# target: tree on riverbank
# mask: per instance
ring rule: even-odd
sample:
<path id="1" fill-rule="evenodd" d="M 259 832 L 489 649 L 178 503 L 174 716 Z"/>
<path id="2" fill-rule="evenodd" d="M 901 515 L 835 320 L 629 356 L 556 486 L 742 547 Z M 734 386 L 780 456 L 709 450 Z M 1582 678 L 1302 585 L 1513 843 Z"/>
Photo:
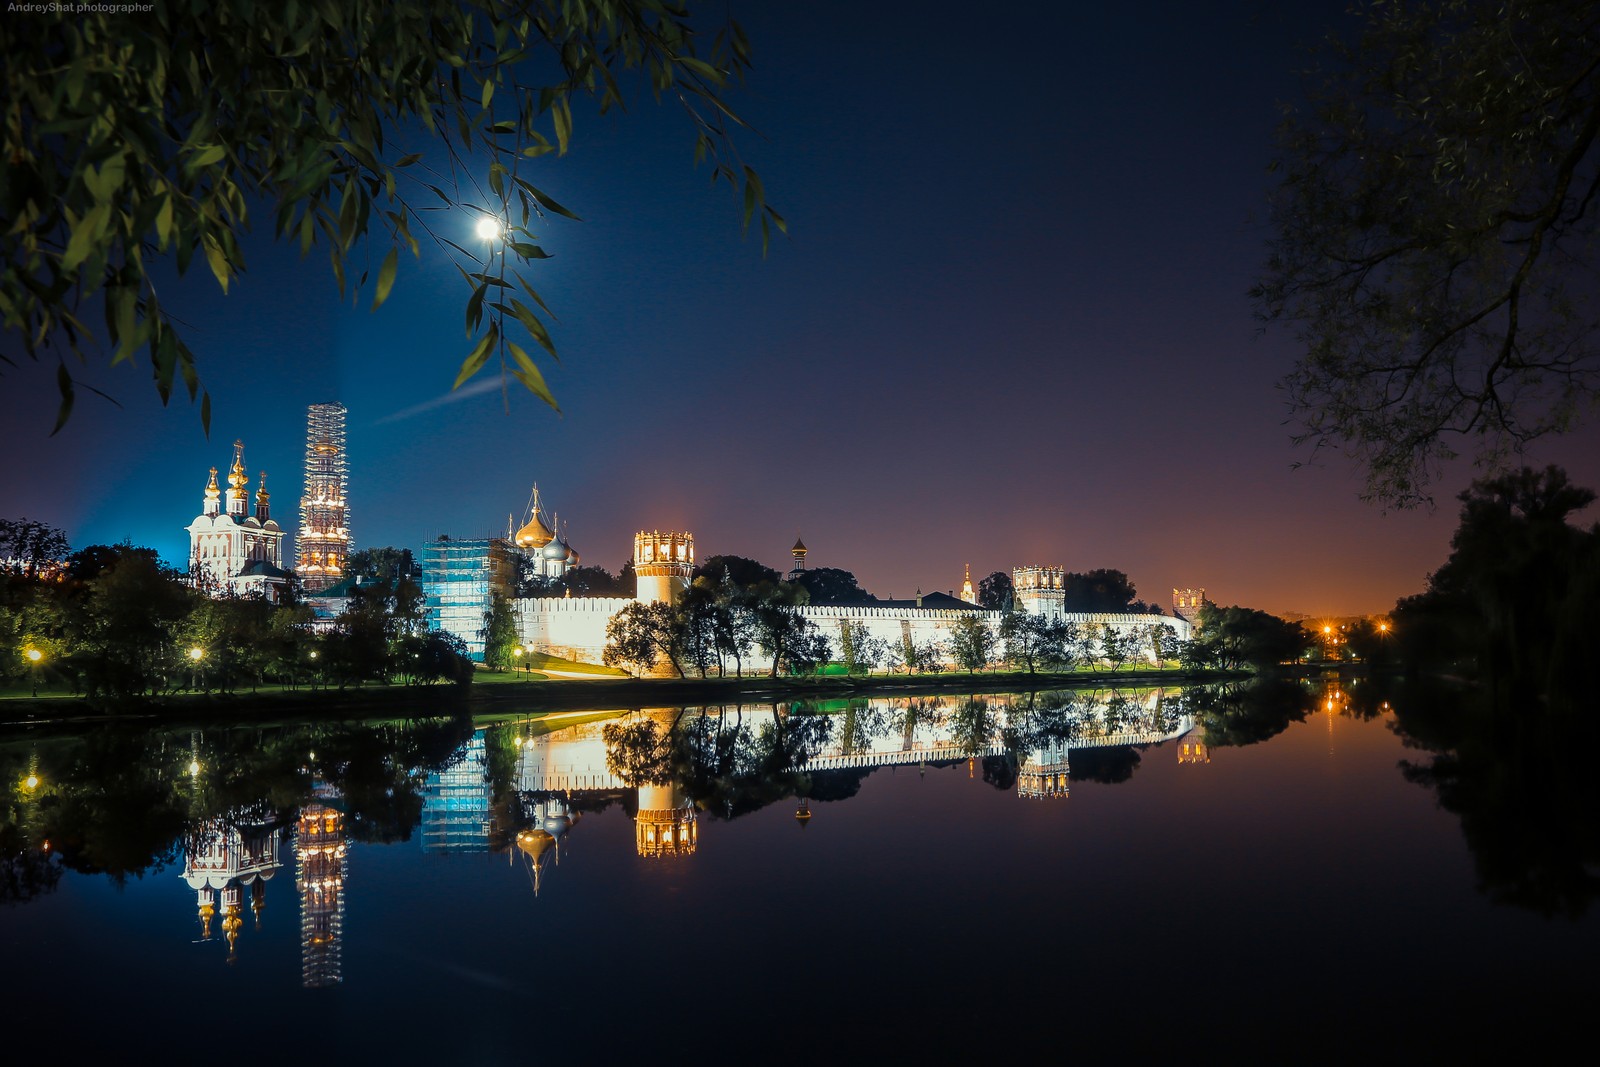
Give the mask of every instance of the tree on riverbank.
<path id="1" fill-rule="evenodd" d="M 124 701 L 185 689 L 232 691 L 273 681 L 294 687 L 310 679 L 327 679 L 344 686 L 399 676 L 414 684 L 471 678 L 454 646 L 424 633 L 422 590 L 406 576 L 355 590 L 344 614 L 329 628 L 317 631 L 312 609 L 300 604 L 274 604 L 258 597 L 209 598 L 196 591 L 185 576 L 163 565 L 153 550 L 126 545 L 90 546 L 69 555 L 65 567 L 0 577 L 0 678 L 27 677 L 59 690 L 63 683 L 91 698 Z"/>
<path id="2" fill-rule="evenodd" d="M 1187 658 L 1192 664 L 1236 671 L 1248 665 L 1259 669 L 1298 659 L 1311 645 L 1311 636 L 1303 627 L 1258 610 L 1236 606 L 1220 607 L 1207 601 L 1201 608 Z"/>
<path id="3" fill-rule="evenodd" d="M 995 635 L 983 620 L 972 614 L 965 614 L 952 625 L 949 651 L 957 666 L 971 674 L 987 666 L 992 658 L 995 646 Z"/>
<path id="4" fill-rule="evenodd" d="M 1595 238 L 1600 186 L 1600 14 L 1591 0 L 1423 0 L 1361 5 L 1359 37 L 1328 40 L 1306 106 L 1291 111 L 1281 131 L 1271 257 L 1253 295 L 1263 318 L 1291 325 L 1305 352 L 1284 382 L 1298 441 L 1347 453 L 1365 471 L 1367 496 L 1396 506 L 1426 502 L 1440 463 L 1464 448 L 1493 460 L 1542 435 L 1567 431 L 1591 415 L 1600 382 L 1600 315 Z"/>
<path id="5" fill-rule="evenodd" d="M 1529 468 L 1476 482 L 1460 495 L 1461 515 L 1448 561 L 1431 576 L 1426 592 L 1399 601 L 1393 614 L 1395 639 L 1408 666 L 1470 672 L 1486 681 L 1507 700 L 1522 687 L 1567 707 L 1574 707 L 1591 659 L 1589 634 L 1593 606 L 1600 597 L 1600 527 L 1577 528 L 1569 519 L 1596 499 L 1594 491 L 1572 485 L 1562 469 L 1549 467 L 1539 472 Z"/>

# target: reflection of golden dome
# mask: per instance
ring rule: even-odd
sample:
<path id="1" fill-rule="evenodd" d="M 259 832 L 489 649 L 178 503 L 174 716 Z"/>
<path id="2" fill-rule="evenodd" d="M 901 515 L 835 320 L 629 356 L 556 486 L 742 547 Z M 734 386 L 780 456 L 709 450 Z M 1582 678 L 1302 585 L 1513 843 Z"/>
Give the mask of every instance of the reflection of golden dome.
<path id="1" fill-rule="evenodd" d="M 531 829 L 520 832 L 517 836 L 517 847 L 536 861 L 555 844 L 555 838 L 549 833 L 542 829 Z"/>

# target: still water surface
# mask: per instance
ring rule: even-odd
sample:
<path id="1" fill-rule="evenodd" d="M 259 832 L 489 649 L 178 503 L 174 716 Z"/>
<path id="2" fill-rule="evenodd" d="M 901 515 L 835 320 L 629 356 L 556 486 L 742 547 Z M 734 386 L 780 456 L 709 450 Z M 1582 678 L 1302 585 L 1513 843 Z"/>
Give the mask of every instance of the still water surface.
<path id="1" fill-rule="evenodd" d="M 1384 692 L 1330 682 L 1250 692 L 1216 690 L 1017 694 L 863 701 L 824 707 L 758 706 L 194 731 L 101 730 L 81 736 L 27 736 L 0 744 L 12 798 L 5 820 L 0 982 L 15 1054 L 288 1057 L 399 1063 L 837 1061 L 1037 1056 L 1090 1062 L 1420 1060 L 1497 1045 L 1552 1055 L 1585 1029 L 1597 988 L 1593 837 L 1564 854 L 1544 838 L 1584 837 L 1594 812 L 1541 813 L 1504 773 L 1477 767 L 1479 743 L 1402 723 Z"/>

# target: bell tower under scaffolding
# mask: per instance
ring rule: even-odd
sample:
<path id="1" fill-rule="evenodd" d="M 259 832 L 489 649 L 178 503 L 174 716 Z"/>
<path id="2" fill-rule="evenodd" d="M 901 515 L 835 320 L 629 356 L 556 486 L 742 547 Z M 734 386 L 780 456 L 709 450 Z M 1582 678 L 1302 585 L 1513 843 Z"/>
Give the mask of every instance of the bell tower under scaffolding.
<path id="1" fill-rule="evenodd" d="M 301 503 L 296 568 L 307 593 L 319 592 L 342 580 L 351 545 L 348 510 L 348 473 L 345 426 L 346 408 L 339 402 L 309 405 L 305 468 L 304 493 Z"/>

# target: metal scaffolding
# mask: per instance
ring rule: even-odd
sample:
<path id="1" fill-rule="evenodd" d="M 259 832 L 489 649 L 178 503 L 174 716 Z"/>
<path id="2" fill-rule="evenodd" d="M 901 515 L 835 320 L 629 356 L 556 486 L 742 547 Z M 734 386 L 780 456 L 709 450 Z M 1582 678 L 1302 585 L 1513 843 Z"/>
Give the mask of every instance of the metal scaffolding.
<path id="1" fill-rule="evenodd" d="M 309 405 L 304 488 L 300 511 L 300 530 L 297 542 L 297 570 L 307 592 L 318 592 L 341 581 L 351 544 L 348 509 L 348 473 L 345 428 L 346 407 L 337 403 Z"/>

